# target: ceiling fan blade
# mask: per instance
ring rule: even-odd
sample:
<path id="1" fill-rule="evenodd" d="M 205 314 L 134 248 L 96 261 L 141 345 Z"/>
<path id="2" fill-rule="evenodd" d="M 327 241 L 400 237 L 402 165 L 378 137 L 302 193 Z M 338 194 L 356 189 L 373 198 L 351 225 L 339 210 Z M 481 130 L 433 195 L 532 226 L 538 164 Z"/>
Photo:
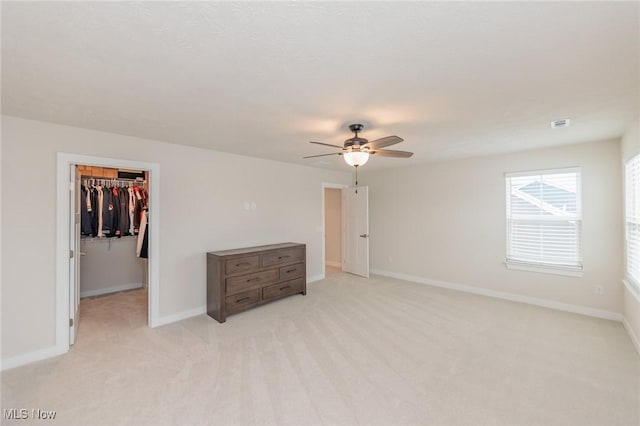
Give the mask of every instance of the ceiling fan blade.
<path id="1" fill-rule="evenodd" d="M 389 150 L 373 150 L 368 152 L 371 153 L 369 154 L 385 157 L 389 157 L 408 158 L 412 156 L 413 154 L 414 153 L 405 151 Z"/>
<path id="2" fill-rule="evenodd" d="M 335 155 L 341 155 L 344 153 L 340 152 L 339 153 L 335 153 L 325 154 L 315 155 L 303 157 L 304 158 L 310 158 L 326 156 Z"/>
<path id="3" fill-rule="evenodd" d="M 389 136 L 378 139 L 371 141 L 364 145 L 364 147 L 367 147 L 373 150 L 393 145 L 399 143 L 403 141 L 403 139 L 399 137 L 394 135 L 395 136 Z"/>
<path id="4" fill-rule="evenodd" d="M 343 149 L 343 146 L 339 146 L 325 143 L 317 142 L 310 141 L 309 143 L 321 145 L 332 147 L 336 148 Z"/>

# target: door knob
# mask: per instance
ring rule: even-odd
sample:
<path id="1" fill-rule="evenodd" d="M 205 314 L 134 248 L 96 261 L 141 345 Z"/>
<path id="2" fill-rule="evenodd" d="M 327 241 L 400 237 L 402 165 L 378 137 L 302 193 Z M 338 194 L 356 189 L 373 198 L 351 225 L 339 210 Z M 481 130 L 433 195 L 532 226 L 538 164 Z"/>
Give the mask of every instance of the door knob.
<path id="1" fill-rule="evenodd" d="M 364 238 L 368 238 L 369 235 L 367 234 L 361 234 L 360 237 Z"/>

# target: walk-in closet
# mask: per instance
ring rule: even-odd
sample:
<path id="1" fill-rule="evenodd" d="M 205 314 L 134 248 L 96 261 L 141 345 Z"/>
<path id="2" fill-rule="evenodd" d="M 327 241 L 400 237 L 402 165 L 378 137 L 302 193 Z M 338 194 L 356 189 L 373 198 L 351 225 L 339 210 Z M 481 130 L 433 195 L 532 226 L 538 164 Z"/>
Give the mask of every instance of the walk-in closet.
<path id="1" fill-rule="evenodd" d="M 133 327 L 146 325 L 148 302 L 148 282 L 149 200 L 148 173 L 144 171 L 77 165 L 77 171 L 80 181 L 80 189 L 76 194 L 79 198 L 80 228 L 80 280 L 80 317 L 97 318 L 104 317 L 106 322 L 109 314 L 118 316 L 120 325 Z M 103 313 L 96 315 L 96 311 Z"/>

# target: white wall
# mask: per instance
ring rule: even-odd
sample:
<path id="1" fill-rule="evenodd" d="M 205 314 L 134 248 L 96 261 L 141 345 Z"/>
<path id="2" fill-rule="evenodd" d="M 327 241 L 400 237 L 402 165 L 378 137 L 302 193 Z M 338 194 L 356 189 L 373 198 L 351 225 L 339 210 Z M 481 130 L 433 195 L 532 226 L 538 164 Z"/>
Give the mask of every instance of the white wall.
<path id="1" fill-rule="evenodd" d="M 626 320 L 625 324 L 639 352 L 640 352 L 640 292 L 626 286 L 624 287 L 623 314 Z M 623 167 L 625 162 L 634 156 L 640 153 L 640 119 L 637 119 L 622 138 L 621 156 Z M 624 253 L 626 258 L 626 247 Z M 622 220 L 624 221 L 624 215 Z"/>
<path id="2" fill-rule="evenodd" d="M 339 189 L 325 188 L 325 263 L 331 266 L 341 267 L 342 259 L 342 191 Z"/>
<path id="3" fill-rule="evenodd" d="M 145 259 L 136 257 L 137 237 L 126 236 L 121 238 L 85 238 L 81 239 L 80 247 L 82 255 L 80 259 L 80 297 L 95 296 L 130 289 L 143 287 L 145 280 L 145 270 L 148 266 Z"/>
<path id="4" fill-rule="evenodd" d="M 368 172 L 363 169 L 362 182 L 370 187 L 371 270 L 407 275 L 427 280 L 434 280 L 584 307 L 615 314 L 622 312 L 622 225 L 620 219 L 622 212 L 620 149 L 619 141 L 614 140 L 502 155 L 423 165 L 398 169 Z M 584 276 L 579 278 L 505 269 L 504 262 L 506 253 L 505 194 L 504 172 L 568 167 L 581 165 L 583 176 L 583 244 Z M 595 286 L 603 286 L 605 294 L 596 294 Z"/>
<path id="5" fill-rule="evenodd" d="M 330 171 L 164 143 L 120 135 L 2 116 L 2 315 L 2 359 L 44 350 L 55 345 L 55 306 L 56 152 L 62 152 L 159 163 L 161 170 L 160 318 L 204 307 L 206 290 L 206 251 L 289 241 L 307 243 L 308 277 L 322 275 L 322 182 L 349 184 L 350 173 Z M 256 205 L 256 210 L 244 210 L 247 201 Z"/>

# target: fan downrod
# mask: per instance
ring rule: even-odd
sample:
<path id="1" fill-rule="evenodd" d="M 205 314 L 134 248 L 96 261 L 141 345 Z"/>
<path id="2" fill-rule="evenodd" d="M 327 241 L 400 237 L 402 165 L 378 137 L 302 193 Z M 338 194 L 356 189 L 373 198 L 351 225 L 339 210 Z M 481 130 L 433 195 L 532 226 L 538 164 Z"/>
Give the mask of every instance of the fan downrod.
<path id="1" fill-rule="evenodd" d="M 359 124 L 351 124 L 350 126 L 349 124 L 349 129 L 357 135 L 357 134 L 363 130 L 364 126 L 365 125 Z"/>

